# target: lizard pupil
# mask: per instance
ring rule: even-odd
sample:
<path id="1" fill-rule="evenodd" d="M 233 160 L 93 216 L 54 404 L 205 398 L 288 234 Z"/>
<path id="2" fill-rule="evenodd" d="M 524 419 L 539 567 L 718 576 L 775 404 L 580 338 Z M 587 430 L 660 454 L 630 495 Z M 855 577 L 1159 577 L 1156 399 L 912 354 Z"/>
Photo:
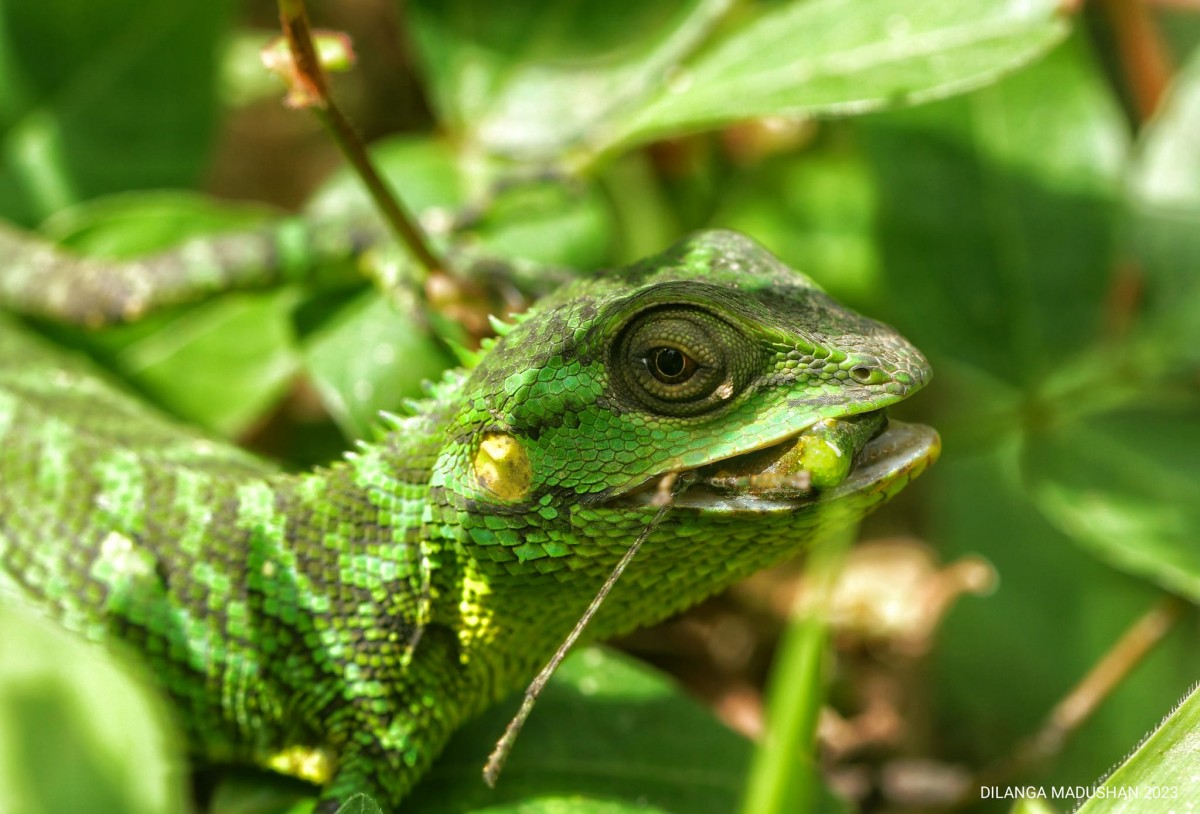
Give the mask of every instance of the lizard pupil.
<path id="1" fill-rule="evenodd" d="M 666 347 L 661 347 L 654 350 L 652 358 L 652 372 L 656 378 L 665 383 L 679 383 L 689 378 L 696 369 L 696 363 L 686 354 L 674 348 Z"/>

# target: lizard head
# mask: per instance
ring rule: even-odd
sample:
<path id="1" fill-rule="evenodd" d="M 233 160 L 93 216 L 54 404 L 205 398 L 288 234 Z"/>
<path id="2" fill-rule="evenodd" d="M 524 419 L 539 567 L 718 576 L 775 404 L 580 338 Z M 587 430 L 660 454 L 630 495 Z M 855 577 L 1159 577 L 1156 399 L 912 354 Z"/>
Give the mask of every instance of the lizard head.
<path id="1" fill-rule="evenodd" d="M 459 440 L 453 457 L 440 463 L 435 479 L 478 508 L 492 504 L 502 513 L 517 507 L 599 507 L 653 501 L 654 488 L 667 473 L 689 473 L 677 506 L 701 512 L 746 513 L 783 510 L 821 495 L 879 487 L 930 462 L 937 454 L 937 434 L 927 428 L 899 425 L 888 428 L 882 409 L 909 396 L 931 377 L 924 357 L 892 328 L 848 310 L 750 239 L 734 232 L 710 230 L 690 237 L 658 256 L 563 288 L 497 341 L 466 381 L 467 405 L 452 426 Z"/>
<path id="2" fill-rule="evenodd" d="M 552 651 L 560 633 L 528 599 L 532 589 L 544 600 L 536 606 L 580 610 L 637 538 L 645 540 L 638 556 L 589 627 L 589 636 L 612 636 L 665 617 L 861 518 L 905 486 L 938 456 L 939 436 L 929 428 L 886 421 L 885 408 L 908 397 L 930 379 L 922 354 L 891 328 L 848 310 L 754 242 L 734 232 L 716 231 L 696 234 L 656 257 L 566 286 L 540 304 L 492 345 L 467 377 L 456 381 L 447 438 L 429 479 L 434 513 L 463 544 L 475 574 L 465 582 L 462 607 L 476 609 L 459 626 L 483 637 L 507 630 L 533 662 Z"/>

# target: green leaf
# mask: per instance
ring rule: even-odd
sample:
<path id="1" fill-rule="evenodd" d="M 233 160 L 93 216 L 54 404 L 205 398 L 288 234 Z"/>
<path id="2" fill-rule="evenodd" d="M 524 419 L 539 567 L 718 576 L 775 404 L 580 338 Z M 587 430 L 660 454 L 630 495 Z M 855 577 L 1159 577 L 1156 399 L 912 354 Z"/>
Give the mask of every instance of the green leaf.
<path id="1" fill-rule="evenodd" d="M 330 413 L 348 438 L 368 438 L 377 425 L 380 410 L 397 411 L 405 399 L 422 396 L 422 382 L 436 379 L 452 362 L 422 323 L 416 301 L 411 295 L 406 298 L 407 309 L 398 309 L 395 296 L 391 302 L 371 289 L 353 299 L 305 339 L 302 348 L 305 366 Z"/>
<path id="2" fill-rule="evenodd" d="M 486 811 L 490 814 L 515 814 L 661 812 L 726 814 L 735 809 L 750 754 L 750 743 L 721 725 L 662 676 L 610 651 L 591 648 L 568 657 L 547 688 L 521 734 L 494 791 L 484 785 L 481 775 L 487 756 L 514 711 L 516 703 L 504 704 L 460 730 L 407 805 L 425 813 Z"/>
<path id="3" fill-rule="evenodd" d="M 481 250 L 491 255 L 551 266 L 584 270 L 596 269 L 610 260 L 615 226 L 612 213 L 595 186 L 577 181 L 569 183 L 563 180 L 548 179 L 508 186 L 494 195 L 479 220 L 469 226 L 468 239 L 477 241 Z"/>
<path id="4" fill-rule="evenodd" d="M 1075 540 L 1116 567 L 1133 573 L 1200 603 L 1200 545 L 1196 544 L 1200 521 L 1200 445 L 1200 399 L 1188 402 L 1127 409 L 1073 420 L 1030 435 L 1023 453 L 1029 493 L 1041 510 Z"/>
<path id="5" fill-rule="evenodd" d="M 1087 801 L 1077 810 L 1077 814 L 1116 814 L 1135 810 L 1141 814 L 1169 814 L 1188 810 L 1200 796 L 1200 775 L 1197 771 L 1200 742 L 1200 686 L 1196 686 L 1167 717 L 1158 728 L 1145 739 L 1127 759 L 1096 787 Z"/>
<path id="6" fill-rule="evenodd" d="M 411 6 L 414 28 L 442 117 L 450 126 L 493 153 L 527 160 L 554 161 L 575 150 L 585 162 L 611 149 L 758 116 L 836 114 L 938 98 L 985 83 L 1042 53 L 1067 31 L 1057 1 L 933 3 L 917 0 L 821 0 L 757 5 L 731 13 L 729 0 L 622 0 L 618 7 L 596 0 L 548 6 L 529 0 L 499 5 L 472 0 L 447 3 L 426 1 Z"/>
<path id="7" fill-rule="evenodd" d="M 293 288 L 262 294 L 236 294 L 205 303 L 167 320 L 158 331 L 128 344 L 115 356 L 115 368 L 173 413 L 226 437 L 237 437 L 283 394 L 299 367 L 291 325 L 291 315 L 300 295 Z"/>
<path id="8" fill-rule="evenodd" d="M 0 8 L 0 177 L 0 215 L 29 226 L 64 206 L 106 193 L 133 189 L 193 185 L 204 167 L 216 119 L 216 63 L 218 42 L 228 23 L 230 3 L 225 0 L 108 0 L 102 4 L 85 0 L 7 0 Z"/>
<path id="9" fill-rule="evenodd" d="M 277 211 L 261 205 L 220 201 L 198 193 L 178 191 L 151 191 L 109 195 L 57 212 L 42 225 L 41 232 L 64 247 L 83 254 L 112 258 L 131 258 L 165 249 L 188 238 L 227 231 L 246 230 L 262 226 L 278 215 Z"/>
<path id="10" fill-rule="evenodd" d="M 1129 185 L 1132 245 L 1146 275 L 1146 326 L 1153 344 L 1152 354 L 1168 370 L 1176 359 L 1192 365 L 1200 364 L 1200 244 L 1200 134 L 1200 51 L 1177 77 L 1158 115 L 1147 127 L 1140 142 Z"/>
<path id="11" fill-rule="evenodd" d="M 148 689 L 138 671 L 28 610 L 0 602 L 0 638 L 6 655 L 0 662 L 0 790 L 5 811 L 68 814 L 85 811 L 127 812 L 131 814 L 171 814 L 185 809 L 181 748 L 167 711 L 157 695 Z M 6 597 L 0 575 L 0 599 Z"/>
<path id="12" fill-rule="evenodd" d="M 987 83 L 1040 54 L 1063 37 L 1067 29 L 1060 3 L 1050 0 L 1021 0 L 933 3 L 910 0 L 810 0 L 771 6 L 733 30 L 724 32 L 655 88 L 658 92 L 617 127 L 617 142 L 632 142 L 758 116 L 850 114 L 883 107 L 913 104 L 947 96 Z"/>
<path id="13" fill-rule="evenodd" d="M 553 160 L 567 148 L 589 148 L 588 142 L 613 138 L 607 131 L 618 112 L 639 105 L 654 92 L 668 70 L 696 47 L 730 7 L 732 0 L 583 0 L 579 2 L 547 4 L 538 0 L 492 3 L 485 0 L 423 0 L 409 4 L 410 18 L 441 119 L 454 130 L 466 133 L 490 151 L 516 158 Z"/>
<path id="14" fill-rule="evenodd" d="M 337 814 L 383 814 L 382 810 L 374 800 L 363 794 L 359 794 L 352 797 L 337 809 Z"/>
<path id="15" fill-rule="evenodd" d="M 1115 257 L 1116 200 L 1127 147 L 1126 126 L 1082 42 L 1073 39 L 1034 67 L 968 96 L 914 110 L 881 115 L 867 123 L 868 154 L 880 183 L 879 229 L 886 280 L 884 302 L 903 332 L 936 361 L 950 358 L 1030 391 L 1094 343 L 1101 332 L 1101 319 Z"/>

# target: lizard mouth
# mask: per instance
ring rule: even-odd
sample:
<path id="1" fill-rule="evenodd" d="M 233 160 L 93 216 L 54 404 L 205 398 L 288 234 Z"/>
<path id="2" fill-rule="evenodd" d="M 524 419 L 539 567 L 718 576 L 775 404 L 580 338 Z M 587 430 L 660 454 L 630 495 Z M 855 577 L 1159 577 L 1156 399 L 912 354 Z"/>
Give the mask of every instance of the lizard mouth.
<path id="1" fill-rule="evenodd" d="M 726 513 L 756 513 L 793 511 L 804 506 L 858 494 L 878 493 L 882 500 L 900 489 L 936 460 L 940 452 L 940 437 L 931 427 L 889 420 L 882 409 L 841 419 L 828 419 L 775 443 L 682 473 L 690 481 L 674 500 L 674 508 Z M 653 481 L 625 495 L 625 499 L 645 506 L 662 500 L 657 483 Z"/>

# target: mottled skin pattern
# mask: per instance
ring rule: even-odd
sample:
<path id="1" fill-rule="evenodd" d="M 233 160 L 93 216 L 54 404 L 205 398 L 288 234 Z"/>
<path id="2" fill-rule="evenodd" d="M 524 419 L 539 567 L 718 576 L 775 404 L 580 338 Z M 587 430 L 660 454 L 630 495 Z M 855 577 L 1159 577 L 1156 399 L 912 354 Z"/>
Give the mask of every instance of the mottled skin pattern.
<path id="1" fill-rule="evenodd" d="M 412 417 L 391 419 L 390 433 L 328 469 L 292 476 L 167 420 L 98 379 L 87 366 L 0 322 L 0 591 L 31 599 L 92 640 L 120 639 L 140 651 L 176 703 L 198 755 L 266 764 L 299 746 L 319 750 L 333 767 L 323 795 L 327 805 L 363 790 L 396 807 L 460 722 L 526 683 L 564 637 L 621 555 L 658 510 L 628 493 L 668 473 L 692 469 L 791 437 L 819 419 L 872 411 L 905 398 L 929 377 L 924 359 L 892 329 L 846 310 L 751 241 L 733 232 L 709 232 L 692 237 L 658 257 L 566 287 L 489 348 L 473 371 L 448 374 Z M 602 638 L 657 621 L 851 523 L 902 488 L 937 454 L 932 448 L 912 462 L 826 500 L 756 506 L 680 500 L 651 535 L 589 628 L 588 638 Z M 516 472 L 483 478 L 479 463 L 484 438 L 504 438 Z M 652 369 L 663 347 L 685 351 L 696 367 L 664 384 Z"/>

